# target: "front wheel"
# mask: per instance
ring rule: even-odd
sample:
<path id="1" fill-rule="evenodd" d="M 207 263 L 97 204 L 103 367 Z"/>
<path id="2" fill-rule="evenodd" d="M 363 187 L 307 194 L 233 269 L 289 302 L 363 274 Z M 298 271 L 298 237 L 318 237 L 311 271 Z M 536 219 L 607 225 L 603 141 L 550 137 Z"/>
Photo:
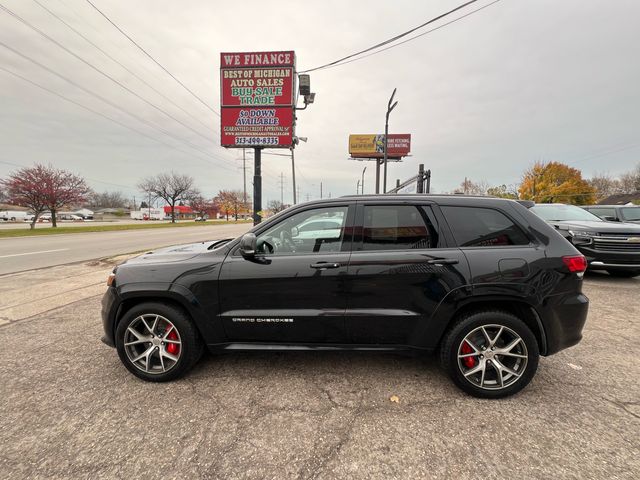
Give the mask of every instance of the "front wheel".
<path id="1" fill-rule="evenodd" d="M 640 275 L 640 270 L 608 270 L 609 275 L 613 277 L 624 278 L 630 278 L 635 277 Z"/>
<path id="2" fill-rule="evenodd" d="M 163 303 L 150 302 L 138 305 L 127 311 L 119 323 L 116 332 L 116 345 L 119 357 L 127 369 L 136 376 L 147 381 L 160 382 L 172 380 L 181 376 L 195 364 L 202 354 L 203 344 L 196 329 L 188 315 L 179 308 Z"/>
<path id="3" fill-rule="evenodd" d="M 463 317 L 455 323 L 445 336 L 440 347 L 440 360 L 443 367 L 449 374 L 456 385 L 464 391 L 474 396 L 484 398 L 498 398 L 513 395 L 525 387 L 536 373 L 539 357 L 538 344 L 532 332 L 524 322 L 512 314 L 500 311 L 487 311 L 471 314 Z"/>

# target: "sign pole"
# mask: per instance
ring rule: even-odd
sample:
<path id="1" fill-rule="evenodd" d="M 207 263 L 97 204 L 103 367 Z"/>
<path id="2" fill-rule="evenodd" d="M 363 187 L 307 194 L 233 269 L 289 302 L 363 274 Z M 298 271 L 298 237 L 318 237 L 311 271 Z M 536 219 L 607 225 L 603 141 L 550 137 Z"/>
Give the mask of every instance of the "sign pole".
<path id="1" fill-rule="evenodd" d="M 378 194 L 379 194 L 380 188 L 380 160 L 378 159 L 376 159 L 376 184 L 375 193 Z"/>
<path id="2" fill-rule="evenodd" d="M 254 170 L 253 193 L 253 214 L 254 226 L 259 224 L 261 220 L 262 200 L 261 195 L 261 147 L 254 147 Z"/>

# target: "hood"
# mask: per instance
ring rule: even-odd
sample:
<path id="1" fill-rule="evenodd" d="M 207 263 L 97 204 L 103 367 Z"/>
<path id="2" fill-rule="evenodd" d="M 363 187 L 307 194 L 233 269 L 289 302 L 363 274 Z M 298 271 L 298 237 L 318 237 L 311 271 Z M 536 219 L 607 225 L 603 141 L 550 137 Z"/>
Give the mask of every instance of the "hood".
<path id="1" fill-rule="evenodd" d="M 126 261 L 125 264 L 152 264 L 178 262 L 190 259 L 202 253 L 209 251 L 214 250 L 217 245 L 222 245 L 232 239 L 220 239 L 209 241 L 165 247 L 150 251 Z"/>
<path id="2" fill-rule="evenodd" d="M 566 220 L 568 221 L 549 221 L 548 223 L 561 230 L 576 230 L 603 233 L 629 233 L 635 235 L 640 235 L 640 225 L 631 223 L 612 222 L 600 221 L 582 221 L 578 220 L 572 221 Z"/>

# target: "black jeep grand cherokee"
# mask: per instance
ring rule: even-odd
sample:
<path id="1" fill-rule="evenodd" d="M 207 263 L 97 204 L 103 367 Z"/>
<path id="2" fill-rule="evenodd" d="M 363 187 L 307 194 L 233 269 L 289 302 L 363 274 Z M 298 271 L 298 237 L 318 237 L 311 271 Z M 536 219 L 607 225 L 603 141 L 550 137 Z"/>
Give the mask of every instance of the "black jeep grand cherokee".
<path id="1" fill-rule="evenodd" d="M 501 397 L 515 393 L 527 385 L 537 370 L 539 355 L 551 355 L 580 341 L 589 301 L 581 292 L 585 258 L 549 225 L 521 205 L 509 200 L 455 196 L 385 196 L 346 197 L 312 202 L 290 208 L 254 228 L 242 237 L 163 249 L 129 260 L 115 269 L 103 300 L 104 343 L 116 347 L 123 364 L 135 375 L 148 381 L 166 381 L 181 376 L 199 360 L 205 346 L 212 351 L 270 349 L 328 349 L 437 351 L 442 365 L 457 385 L 470 394 L 483 397 Z"/>

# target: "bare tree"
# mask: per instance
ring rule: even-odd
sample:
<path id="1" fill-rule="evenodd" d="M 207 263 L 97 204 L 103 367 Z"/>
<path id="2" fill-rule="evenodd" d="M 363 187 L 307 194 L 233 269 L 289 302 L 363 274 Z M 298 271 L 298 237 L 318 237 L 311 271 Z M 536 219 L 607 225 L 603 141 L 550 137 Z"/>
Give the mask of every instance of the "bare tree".
<path id="1" fill-rule="evenodd" d="M 48 209 L 51 213 L 52 227 L 57 227 L 56 213 L 63 207 L 84 202 L 91 191 L 84 179 L 70 172 L 38 164 L 33 167 L 25 167 L 10 175 L 10 177 L 2 182 L 12 202 L 29 208 L 35 214 L 30 228 L 35 228 L 35 224 L 39 216 Z"/>
<path id="2" fill-rule="evenodd" d="M 460 193 L 468 195 L 486 195 L 487 191 L 491 186 L 484 180 L 476 183 L 465 177 L 464 181 L 462 182 L 458 188 L 454 190 L 454 193 Z"/>
<path id="3" fill-rule="evenodd" d="M 272 214 L 274 214 L 278 213 L 286 208 L 286 207 L 281 201 L 277 200 L 272 200 L 268 202 L 268 209 L 274 213 Z"/>
<path id="4" fill-rule="evenodd" d="M 621 193 L 634 193 L 640 190 L 640 163 L 634 169 L 622 175 L 619 180 L 620 184 Z"/>
<path id="5" fill-rule="evenodd" d="M 160 174 L 145 178 L 138 186 L 139 189 L 155 198 L 161 198 L 170 206 L 171 212 L 171 221 L 175 224 L 175 206 L 179 201 L 186 200 L 193 196 L 196 190 L 194 186 L 194 178 L 188 175 L 177 173 L 173 172 Z"/>
<path id="6" fill-rule="evenodd" d="M 95 192 L 90 196 L 89 201 L 89 206 L 96 208 L 125 208 L 128 202 L 124 195 L 118 191 L 108 192 L 110 191 L 100 192 L 102 193 Z"/>

